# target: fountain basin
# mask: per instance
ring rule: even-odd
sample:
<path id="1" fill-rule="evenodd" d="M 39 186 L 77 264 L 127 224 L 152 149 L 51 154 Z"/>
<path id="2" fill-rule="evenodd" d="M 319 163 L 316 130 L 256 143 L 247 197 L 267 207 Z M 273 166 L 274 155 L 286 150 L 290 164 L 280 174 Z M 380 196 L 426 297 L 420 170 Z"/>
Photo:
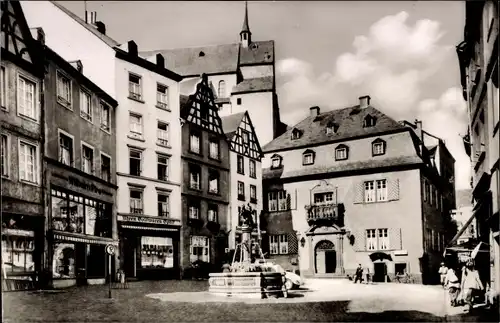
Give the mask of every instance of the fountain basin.
<path id="1" fill-rule="evenodd" d="M 209 273 L 209 293 L 216 295 L 230 297 L 253 298 L 262 299 L 270 296 L 279 297 L 287 297 L 287 292 L 284 283 L 284 274 L 277 272 L 229 272 L 225 273 Z"/>

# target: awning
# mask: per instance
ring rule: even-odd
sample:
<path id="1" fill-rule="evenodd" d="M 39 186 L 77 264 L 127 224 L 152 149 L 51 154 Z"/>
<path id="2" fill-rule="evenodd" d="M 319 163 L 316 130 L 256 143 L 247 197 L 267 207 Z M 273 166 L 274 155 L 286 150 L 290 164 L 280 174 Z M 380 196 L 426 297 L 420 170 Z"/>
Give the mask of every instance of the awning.
<path id="1" fill-rule="evenodd" d="M 58 240 L 65 241 L 85 243 L 92 244 L 108 245 L 108 243 L 117 247 L 119 242 L 110 238 L 96 237 L 92 236 L 87 236 L 78 234 L 74 234 L 67 232 L 63 232 L 57 231 L 59 232 L 54 232 L 54 240 Z"/>
<path id="2" fill-rule="evenodd" d="M 383 252 L 375 252 L 371 254 L 369 256 L 372 261 L 383 260 L 387 260 L 392 261 L 392 257 L 388 254 Z"/>
<path id="3" fill-rule="evenodd" d="M 128 225 L 123 225 L 120 227 L 127 229 L 147 230 L 162 231 L 170 231 L 175 232 L 179 231 L 179 229 L 173 228 L 155 227 L 138 226 Z"/>

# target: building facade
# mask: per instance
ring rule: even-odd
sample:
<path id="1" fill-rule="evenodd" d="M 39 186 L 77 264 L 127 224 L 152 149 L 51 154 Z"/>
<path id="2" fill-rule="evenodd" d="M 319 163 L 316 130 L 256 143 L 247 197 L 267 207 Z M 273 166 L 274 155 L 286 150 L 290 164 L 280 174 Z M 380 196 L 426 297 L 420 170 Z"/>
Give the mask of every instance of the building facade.
<path id="1" fill-rule="evenodd" d="M 118 246 L 118 236 L 116 222 L 116 130 L 115 113 L 117 102 L 81 73 L 83 68 L 81 62 L 69 63 L 48 47 L 45 48 L 45 56 L 47 73 L 45 79 L 45 149 L 44 158 L 45 174 L 44 179 L 47 222 L 47 259 L 46 268 L 51 274 L 53 287 L 65 287 L 77 284 L 104 284 L 108 272 L 115 272 L 114 262 L 108 264 L 105 249 L 108 244 Z"/>
<path id="2" fill-rule="evenodd" d="M 489 247 L 489 259 L 479 267 L 481 278 L 497 292 L 500 288 L 499 208 L 500 202 L 499 133 L 500 123 L 498 73 L 498 36 L 499 26 L 498 5 L 496 1 L 466 2 L 466 17 L 464 33 L 464 40 L 457 47 L 464 99 L 467 101 L 469 120 L 468 134 L 464 139 L 465 148 L 471 160 L 472 184 L 474 204 L 473 215 L 477 222 L 477 231 L 479 240 Z"/>
<path id="3" fill-rule="evenodd" d="M 477 226 L 475 217 L 472 217 L 473 212 L 472 197 L 472 189 L 464 189 L 462 190 L 457 190 L 457 198 L 456 209 L 452 211 L 453 218 L 457 223 L 457 228 L 459 231 L 465 226 L 465 231 L 459 236 L 456 242 L 459 245 L 463 243 L 467 243 L 468 241 L 476 239 L 476 233 Z M 472 221 L 469 224 L 468 221 Z"/>
<path id="4" fill-rule="evenodd" d="M 2 290 L 24 289 L 33 287 L 33 283 L 40 278 L 39 274 L 44 266 L 44 210 L 42 153 L 43 155 L 43 79 L 44 75 L 42 45 L 32 37 L 19 2 L 2 2 L 1 61 L 0 89 L 1 97 L 0 119 L 1 129 L 1 172 L 2 254 Z"/>
<path id="5" fill-rule="evenodd" d="M 116 146 L 117 160 L 117 178 L 119 190 L 117 197 L 120 240 L 120 267 L 124 269 L 126 277 L 147 278 L 179 278 L 181 207 L 181 137 L 177 135 L 181 132 L 179 117 L 179 76 L 165 69 L 163 57 L 158 54 L 156 64 L 137 56 L 137 46 L 133 41 L 129 41 L 126 47 L 116 48 L 116 94 L 121 107 L 117 114 L 117 135 L 119 139 Z"/>
<path id="6" fill-rule="evenodd" d="M 451 188 L 443 184 L 450 180 L 439 173 L 429 151 L 425 146 L 420 121 L 411 126 L 395 121 L 370 105 L 370 97 L 360 97 L 360 104 L 352 107 L 321 113 L 319 107 L 311 107 L 309 116 L 263 148 L 265 155 L 263 163 L 264 213 L 266 235 L 263 246 L 270 258 L 279 263 L 286 269 L 300 270 L 301 275 L 331 277 L 353 275 L 359 263 L 370 272 L 376 282 L 394 280 L 396 275 L 410 274 L 415 281 L 432 282 L 440 262 L 439 253 L 444 249 L 450 209 L 455 205 L 444 201 Z M 454 165 L 452 157 L 448 164 Z M 449 172 L 454 175 L 453 166 Z"/>
<path id="7" fill-rule="evenodd" d="M 182 132 L 182 206 L 181 265 L 183 269 L 189 268 L 190 264 L 196 261 L 201 261 L 212 264 L 220 270 L 228 245 L 230 189 L 230 162 L 229 143 L 224 133 L 221 120 L 218 114 L 218 110 L 214 102 L 213 92 L 208 82 L 208 77 L 203 75 L 194 93 L 188 96 L 182 96 L 181 116 L 183 124 Z"/>
<path id="8" fill-rule="evenodd" d="M 241 231 L 239 227 L 241 223 L 240 215 L 242 207 L 251 207 L 253 214 L 253 221 L 255 225 L 253 234 L 253 238 L 260 241 L 260 218 L 262 210 L 262 174 L 261 159 L 263 155 L 252 123 L 248 112 L 222 117 L 222 125 L 230 145 L 230 150 L 229 154 L 230 162 L 230 194 L 229 217 L 229 249 L 235 249 L 237 243 L 241 242 Z"/>
<path id="9" fill-rule="evenodd" d="M 219 116 L 225 116 L 248 111 L 251 119 L 261 121 L 254 127 L 261 145 L 267 143 L 285 131 L 287 126 L 280 121 L 280 117 L 275 77 L 275 41 L 254 41 L 249 27 L 247 6 L 245 8 L 244 21 L 239 36 L 241 42 L 237 43 L 198 47 L 148 51 L 139 53 L 143 56 L 154 60 L 156 53 L 161 53 L 165 58 L 167 68 L 183 76 L 185 82 L 194 86 L 202 74 L 206 74 L 209 81 L 215 89 L 215 102 L 219 108 Z"/>

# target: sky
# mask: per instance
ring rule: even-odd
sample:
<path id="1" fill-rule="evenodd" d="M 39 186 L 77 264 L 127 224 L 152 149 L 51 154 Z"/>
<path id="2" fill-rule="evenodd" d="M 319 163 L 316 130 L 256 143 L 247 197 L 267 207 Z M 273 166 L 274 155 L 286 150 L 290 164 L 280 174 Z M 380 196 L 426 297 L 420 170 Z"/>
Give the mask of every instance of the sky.
<path id="1" fill-rule="evenodd" d="M 455 159 L 456 189 L 470 189 L 470 161 L 464 151 L 461 137 L 467 130 L 466 104 L 461 93 L 460 76 L 455 47 L 462 41 L 466 3 L 458 1 L 248 1 L 248 7 L 250 28 L 253 40 L 275 40 L 277 88 L 282 121 L 292 126 L 308 115 L 309 107 L 317 105 L 325 111 L 357 104 L 359 96 L 370 95 L 372 105 L 396 120 L 422 120 L 424 130 L 443 139 Z M 108 36 L 123 44 L 131 39 L 137 43 L 140 51 L 232 43 L 238 41 L 243 21 L 244 1 L 139 1 L 87 1 L 87 11 L 97 11 L 97 19 L 105 22 Z M 57 1 L 83 18 L 85 10 L 84 1 Z"/>

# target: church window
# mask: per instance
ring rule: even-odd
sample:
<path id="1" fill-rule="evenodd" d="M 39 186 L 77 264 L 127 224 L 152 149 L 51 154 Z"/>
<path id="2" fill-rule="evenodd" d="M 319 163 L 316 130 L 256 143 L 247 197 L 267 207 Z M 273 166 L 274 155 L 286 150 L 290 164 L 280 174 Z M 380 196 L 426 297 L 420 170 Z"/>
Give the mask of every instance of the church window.
<path id="1" fill-rule="evenodd" d="M 218 85 L 218 97 L 220 98 L 224 98 L 226 95 L 226 90 L 225 81 L 221 80 Z"/>

